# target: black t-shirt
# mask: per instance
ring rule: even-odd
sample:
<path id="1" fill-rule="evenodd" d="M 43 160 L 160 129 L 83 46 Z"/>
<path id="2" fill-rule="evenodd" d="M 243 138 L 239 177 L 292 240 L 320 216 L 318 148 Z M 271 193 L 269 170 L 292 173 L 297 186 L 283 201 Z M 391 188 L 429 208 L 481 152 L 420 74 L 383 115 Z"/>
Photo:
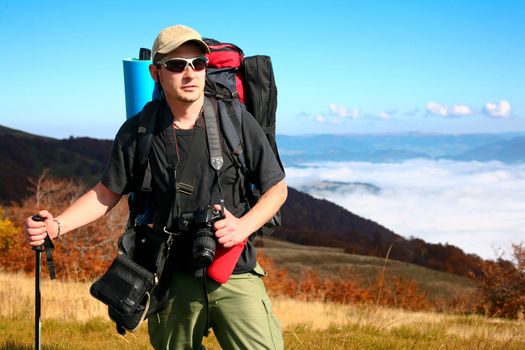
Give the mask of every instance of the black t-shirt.
<path id="1" fill-rule="evenodd" d="M 169 165 L 166 155 L 166 142 L 177 142 L 178 161 L 184 161 L 188 153 L 195 134 L 199 128 L 205 128 L 201 115 L 194 129 L 186 130 L 175 130 L 172 125 L 172 116 L 167 104 L 162 103 L 157 118 L 161 118 L 156 127 L 149 156 L 152 176 L 152 187 L 151 198 L 157 217 L 157 222 L 164 223 L 167 218 L 166 214 L 172 206 L 170 194 L 170 183 L 167 169 Z M 193 184 L 194 188 L 193 200 L 186 201 L 182 200 L 185 211 L 191 211 L 203 206 L 218 204 L 218 199 L 224 197 L 225 207 L 234 215 L 238 217 L 242 216 L 246 207 L 239 170 L 236 166 L 223 137 L 221 138 L 224 163 L 220 172 L 222 195 L 218 189 L 216 171 L 211 167 L 207 146 L 199 164 L 186 163 L 185 167 L 198 166 Z M 246 163 L 248 181 L 263 193 L 283 179 L 285 176 L 262 130 L 256 120 L 243 107 L 242 136 L 244 143 L 243 151 Z M 133 175 L 135 156 L 137 131 L 139 124 L 138 115 L 127 120 L 121 127 L 116 136 L 113 146 L 111 158 L 101 179 L 101 183 L 117 194 L 125 195 L 135 190 Z M 193 238 L 191 234 L 184 234 L 177 239 L 173 255 L 175 269 L 189 272 L 193 271 L 192 256 L 192 244 Z M 248 242 L 233 272 L 242 273 L 250 271 L 255 267 L 255 248 Z"/>

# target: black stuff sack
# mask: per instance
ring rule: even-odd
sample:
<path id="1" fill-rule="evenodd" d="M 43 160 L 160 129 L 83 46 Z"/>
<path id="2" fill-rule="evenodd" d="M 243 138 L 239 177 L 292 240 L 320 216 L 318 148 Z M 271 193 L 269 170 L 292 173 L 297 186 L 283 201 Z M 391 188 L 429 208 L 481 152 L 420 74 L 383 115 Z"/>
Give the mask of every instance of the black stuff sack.
<path id="1" fill-rule="evenodd" d="M 162 273 L 168 257 L 171 243 L 168 234 L 156 231 L 146 225 L 129 227 L 119 239 L 118 247 L 119 253 L 107 271 L 97 280 L 93 283 L 90 289 L 91 295 L 108 306 L 109 317 L 116 323 L 118 333 L 124 334 L 126 330 L 135 331 L 143 320 L 163 310 L 167 305 L 168 287 L 169 283 Z"/>

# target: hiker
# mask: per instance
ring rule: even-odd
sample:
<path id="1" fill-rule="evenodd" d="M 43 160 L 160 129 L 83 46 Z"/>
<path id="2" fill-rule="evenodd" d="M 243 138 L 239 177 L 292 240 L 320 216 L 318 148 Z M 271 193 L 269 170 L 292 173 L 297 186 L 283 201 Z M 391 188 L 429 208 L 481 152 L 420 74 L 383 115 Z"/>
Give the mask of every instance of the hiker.
<path id="1" fill-rule="evenodd" d="M 215 103 L 213 97 L 205 97 L 204 92 L 208 47 L 198 32 L 186 26 L 178 25 L 163 29 L 154 41 L 151 54 L 153 62 L 149 69 L 152 78 L 159 83 L 163 92 L 157 113 L 157 128 L 152 138 L 149 164 L 152 178 L 150 196 L 154 210 L 153 228 L 160 230 L 165 229 L 172 204 L 169 194 L 174 176 L 178 182 L 180 173 L 173 174 L 167 154 L 171 155 L 184 164 L 184 172 L 193 166 L 195 177 L 191 186 L 179 191 L 190 189 L 191 193 L 177 194 L 181 206 L 193 210 L 210 205 L 217 210 L 221 210 L 221 199 L 224 203 L 223 216 L 212 224 L 218 245 L 228 249 L 242 243 L 271 219 L 287 198 L 285 176 L 259 124 L 244 109 L 242 129 L 244 144 L 243 150 L 250 181 L 263 193 L 254 206 L 246 210 L 245 186 L 241 184 L 235 161 L 226 147 L 222 148 L 224 164 L 219 176 L 210 164 L 209 150 L 205 138 L 198 138 L 207 129 L 203 112 L 206 98 Z M 198 349 L 210 326 L 223 349 L 283 349 L 282 329 L 271 310 L 271 305 L 262 278 L 266 274 L 256 262 L 255 251 L 251 243 L 247 241 L 230 278 L 222 284 L 204 275 L 202 269 L 196 269 L 192 257 L 192 233 L 183 233 L 176 239 L 168 269 L 171 276 L 168 307 L 148 320 L 148 330 L 151 342 L 155 349 Z M 133 179 L 138 122 L 137 118 L 130 118 L 122 125 L 115 138 L 111 157 L 99 183 L 81 197 L 57 217 L 45 210 L 37 212 L 45 221 L 38 222 L 28 218 L 26 222 L 26 235 L 31 246 L 42 245 L 47 234 L 54 240 L 65 233 L 90 223 L 101 217 L 117 204 L 121 197 L 137 188 Z M 194 147 L 200 147 L 203 152 L 194 152 Z"/>

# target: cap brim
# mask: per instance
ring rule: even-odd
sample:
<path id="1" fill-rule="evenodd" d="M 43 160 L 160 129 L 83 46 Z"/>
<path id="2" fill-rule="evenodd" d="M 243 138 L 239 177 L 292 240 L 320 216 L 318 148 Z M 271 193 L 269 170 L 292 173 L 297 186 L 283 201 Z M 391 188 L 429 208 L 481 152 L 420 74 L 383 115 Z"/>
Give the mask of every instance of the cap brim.
<path id="1" fill-rule="evenodd" d="M 203 49 L 205 53 L 210 53 L 210 50 L 208 46 L 204 41 L 197 39 L 186 39 L 179 41 L 170 43 L 170 44 L 165 46 L 157 51 L 157 53 L 166 54 L 176 49 L 184 44 L 189 42 L 194 43 L 198 45 Z"/>

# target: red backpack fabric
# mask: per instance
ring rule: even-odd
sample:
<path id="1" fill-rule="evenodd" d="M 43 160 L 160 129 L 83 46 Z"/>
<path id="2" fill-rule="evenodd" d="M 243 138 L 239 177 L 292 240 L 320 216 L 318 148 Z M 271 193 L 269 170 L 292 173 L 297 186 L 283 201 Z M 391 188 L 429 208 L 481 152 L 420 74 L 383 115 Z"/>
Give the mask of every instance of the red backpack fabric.
<path id="1" fill-rule="evenodd" d="M 243 76 L 241 68 L 244 58 L 243 50 L 231 43 L 221 43 L 212 39 L 205 39 L 210 49 L 210 53 L 207 56 L 209 60 L 208 67 L 208 76 L 214 76 L 229 71 L 235 75 L 235 89 L 241 102 L 245 104 Z"/>

